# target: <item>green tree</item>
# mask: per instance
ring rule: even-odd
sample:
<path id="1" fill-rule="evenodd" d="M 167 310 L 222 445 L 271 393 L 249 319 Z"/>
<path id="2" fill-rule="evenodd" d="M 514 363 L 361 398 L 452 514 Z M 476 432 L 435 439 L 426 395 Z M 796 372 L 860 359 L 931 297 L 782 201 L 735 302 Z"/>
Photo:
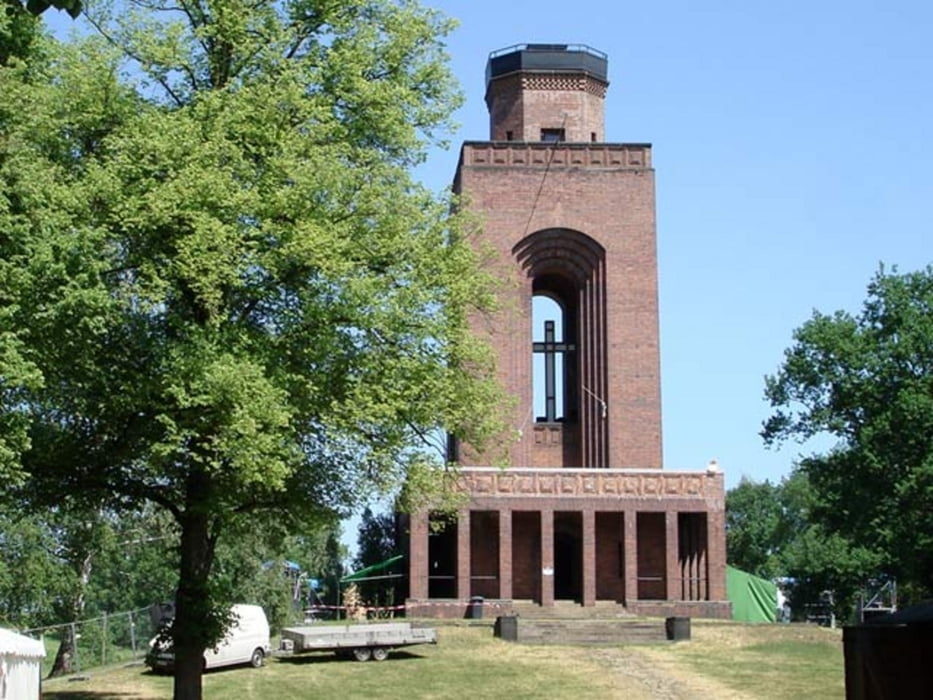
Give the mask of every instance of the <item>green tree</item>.
<path id="1" fill-rule="evenodd" d="M 175 581 L 173 562 L 178 539 L 172 522 L 151 508 L 136 512 L 85 514 L 68 513 L 59 508 L 34 513 L 20 504 L 0 507 L 0 616 L 7 625 L 22 628 L 39 627 L 76 621 L 105 612 L 120 612 L 140 608 L 171 597 Z"/>
<path id="2" fill-rule="evenodd" d="M 832 591 L 836 615 L 842 618 L 848 618 L 853 610 L 855 598 L 875 571 L 879 561 L 869 551 L 827 531 L 813 516 L 816 495 L 805 472 L 797 468 L 776 485 L 767 481 L 759 483 L 744 479 L 727 493 L 726 510 L 728 560 L 731 565 L 767 579 L 781 579 L 795 616 L 801 618 L 806 614 L 806 605 L 818 603 L 824 591 Z"/>
<path id="3" fill-rule="evenodd" d="M 107 520 L 110 530 L 108 537 L 94 552 L 95 560 L 88 587 L 87 608 L 94 615 L 135 610 L 172 599 L 177 576 L 178 556 L 178 532 L 175 522 L 166 511 L 156 508 L 150 503 L 144 503 L 139 509 L 122 511 L 110 515 Z"/>
<path id="4" fill-rule="evenodd" d="M 21 513 L 16 509 L 1 507 L 0 512 L 0 625 L 23 629 L 50 625 L 61 621 L 56 616 L 57 602 L 68 587 L 68 575 L 57 554 L 57 545 L 52 528 L 38 515 Z"/>
<path id="5" fill-rule="evenodd" d="M 343 562 L 347 555 L 346 547 L 340 542 L 339 537 L 336 533 L 329 533 L 325 542 L 325 557 L 316 568 L 309 569 L 315 573 L 321 587 L 317 592 L 318 599 L 313 602 L 322 602 L 326 605 L 336 606 L 340 604 L 339 594 L 340 588 L 340 581 L 345 574 Z"/>
<path id="6" fill-rule="evenodd" d="M 354 562 L 354 571 L 383 562 L 400 553 L 396 535 L 396 521 L 393 513 L 384 513 L 374 514 L 370 508 L 366 507 L 362 514 L 357 542 L 358 550 Z M 381 579 L 370 581 L 362 581 L 357 584 L 363 601 L 366 605 L 381 606 L 392 606 L 398 598 L 395 579 Z M 399 573 L 403 570 L 403 564 L 397 563 L 388 569 L 378 572 L 374 576 L 386 576 Z"/>
<path id="7" fill-rule="evenodd" d="M 341 531 L 341 524 L 336 521 L 326 526 L 293 535 L 285 541 L 284 559 L 299 564 L 301 575 L 298 593 L 301 606 L 324 604 L 329 605 L 338 605 L 337 594 L 338 583 L 343 574 L 343 562 L 346 556 L 346 547 L 340 543 Z M 312 580 L 317 582 L 313 594 L 311 588 Z"/>
<path id="8" fill-rule="evenodd" d="M 328 555 L 328 538 L 339 536 L 339 523 L 335 520 L 322 523 L 309 536 L 297 535 L 290 532 L 289 523 L 279 519 L 260 526 L 256 519 L 218 542 L 213 586 L 223 591 L 219 597 L 237 602 L 259 604 L 264 608 L 273 631 L 277 631 L 287 624 L 303 619 L 303 608 L 306 601 L 306 581 L 310 573 L 326 570 Z M 297 565 L 297 570 L 286 566 L 287 561 Z"/>
<path id="9" fill-rule="evenodd" d="M 836 551 L 858 552 L 864 575 L 894 577 L 919 595 L 933 594 L 933 522 L 928 515 L 933 509 L 933 267 L 907 274 L 880 270 L 868 286 L 868 296 L 857 317 L 841 311 L 832 315 L 816 314 L 794 333 L 794 342 L 777 374 L 766 379 L 766 395 L 775 411 L 764 425 L 762 435 L 768 444 L 792 438 L 803 440 L 819 434 L 831 435 L 838 441 L 830 451 L 805 457 L 798 466 L 807 476 L 814 493 L 812 516 Z"/>
<path id="10" fill-rule="evenodd" d="M 60 621 L 74 621 L 84 619 L 87 607 L 87 598 L 91 575 L 96 563 L 96 554 L 106 547 L 112 533 L 104 513 L 86 511 L 71 512 L 66 509 L 56 509 L 47 519 L 54 532 L 55 555 L 59 559 L 66 574 L 66 585 L 53 606 L 55 617 Z M 72 629 L 65 629 L 48 677 L 52 677 L 70 674 L 77 670 L 75 664 L 77 641 Z"/>
<path id="11" fill-rule="evenodd" d="M 1 0 L 0 5 L 0 95 L 6 95 L 8 91 L 15 90 L 26 80 L 27 71 L 24 64 L 37 53 L 37 40 L 40 35 L 40 23 L 14 0 Z M 10 328 L 15 307 L 15 299 L 9 290 L 10 280 L 2 269 L 0 280 L 0 399 L 4 406 L 14 406 L 23 391 L 36 387 L 41 381 L 41 376 L 36 367 L 24 357 L 22 343 L 16 332 Z M 19 456 L 28 445 L 28 419 L 24 412 L 2 411 L 0 415 L 0 481 L 7 484 L 20 482 L 21 477 Z M 9 210 L 9 197 L 5 191 L 0 190 L 0 221 Z M 0 130 L 8 118 L 9 103 L 4 99 L 0 103 Z M 0 229 L 0 245 L 6 242 L 7 231 Z"/>
<path id="12" fill-rule="evenodd" d="M 8 65 L 13 58 L 24 59 L 30 54 L 36 38 L 39 34 L 41 25 L 38 19 L 23 8 L 18 0 L 1 0 L 0 5 L 0 65 Z"/>
<path id="13" fill-rule="evenodd" d="M 735 567 L 761 577 L 770 579 L 784 574 L 780 553 L 786 542 L 782 520 L 783 515 L 780 498 L 781 486 L 772 484 L 768 481 L 758 483 L 743 477 L 738 485 L 728 491 L 726 495 L 726 529 L 728 562 Z"/>
<path id="14" fill-rule="evenodd" d="M 277 518 L 303 520 L 302 529 L 317 527 L 373 491 L 395 488 L 421 454 L 411 450 L 421 437 L 445 429 L 477 445 L 499 429 L 490 408 L 498 397 L 486 353 L 472 338 L 466 318 L 492 300 L 450 202 L 413 183 L 408 170 L 425 157 L 426 146 L 444 132 L 457 99 L 440 40 L 451 24 L 408 0 L 195 1 L 178 4 L 137 0 L 128 11 L 95 10 L 92 19 L 114 51 L 94 41 L 54 50 L 38 81 L 11 70 L 1 74 L 0 157 L 0 330 L 38 380 L 4 392 L 0 416 L 29 428 L 21 459 L 34 491 L 54 503 L 62 493 L 119 507 L 150 501 L 168 510 L 178 525 L 180 541 L 174 641 L 176 657 L 175 698 L 200 698 L 201 651 L 222 633 L 225 588 L 210 576 L 220 536 Z M 122 71 L 127 58 L 136 62 L 136 74 Z"/>
<path id="15" fill-rule="evenodd" d="M 42 626 L 65 621 L 80 620 L 84 614 L 93 555 L 106 535 L 106 525 L 96 513 L 86 518 L 62 508 L 52 508 L 41 514 L 31 512 L 20 503 L 3 503 L 0 515 L 0 587 L 4 597 L 3 617 L 19 627 Z M 50 676 L 71 672 L 76 640 L 67 632 L 62 638 Z"/>

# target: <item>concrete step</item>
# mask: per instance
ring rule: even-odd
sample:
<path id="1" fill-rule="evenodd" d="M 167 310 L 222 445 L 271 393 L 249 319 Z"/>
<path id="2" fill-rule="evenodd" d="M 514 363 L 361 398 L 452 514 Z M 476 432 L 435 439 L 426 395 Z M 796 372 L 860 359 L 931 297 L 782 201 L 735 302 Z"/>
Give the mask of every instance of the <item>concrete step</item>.
<path id="1" fill-rule="evenodd" d="M 516 620 L 516 641 L 524 643 L 557 644 L 583 644 L 606 645 L 649 643 L 660 643 L 666 641 L 664 621 L 576 619 L 555 619 L 549 620 L 520 618 Z"/>

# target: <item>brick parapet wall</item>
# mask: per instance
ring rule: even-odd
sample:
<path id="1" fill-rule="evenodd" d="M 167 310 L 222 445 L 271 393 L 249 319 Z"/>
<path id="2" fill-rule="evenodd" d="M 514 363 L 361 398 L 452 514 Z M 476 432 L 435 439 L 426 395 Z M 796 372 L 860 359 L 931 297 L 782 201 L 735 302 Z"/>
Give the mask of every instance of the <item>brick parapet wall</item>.
<path id="1" fill-rule="evenodd" d="M 604 143 L 567 143 L 484 141 L 467 141 L 462 144 L 459 167 L 522 168 L 532 169 L 542 167 L 553 169 L 585 167 L 589 169 L 610 170 L 651 170 L 651 148 L 650 144 Z"/>

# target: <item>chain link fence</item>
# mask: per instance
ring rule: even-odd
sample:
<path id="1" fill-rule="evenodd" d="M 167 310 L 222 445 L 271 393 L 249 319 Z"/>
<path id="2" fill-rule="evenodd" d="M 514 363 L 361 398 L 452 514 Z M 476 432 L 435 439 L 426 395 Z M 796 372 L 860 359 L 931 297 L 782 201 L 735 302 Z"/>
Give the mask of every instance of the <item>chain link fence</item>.
<path id="1" fill-rule="evenodd" d="M 25 630 L 21 633 L 43 641 L 48 652 L 43 664 L 43 676 L 47 677 L 64 643 L 64 651 L 71 656 L 66 661 L 67 673 L 79 673 L 98 666 L 134 661 L 144 658 L 148 650 L 149 640 L 157 634 L 156 626 L 150 614 L 150 608 L 143 608 L 132 611 L 108 614 L 86 620 Z"/>

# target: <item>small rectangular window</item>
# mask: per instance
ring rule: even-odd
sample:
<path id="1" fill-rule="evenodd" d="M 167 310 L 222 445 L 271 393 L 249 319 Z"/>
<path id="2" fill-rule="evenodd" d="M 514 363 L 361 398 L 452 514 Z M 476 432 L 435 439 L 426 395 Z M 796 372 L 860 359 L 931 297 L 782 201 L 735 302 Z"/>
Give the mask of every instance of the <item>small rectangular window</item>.
<path id="1" fill-rule="evenodd" d="M 507 129 L 506 134 L 506 140 L 508 141 L 512 141 L 513 139 L 513 131 Z"/>
<path id="2" fill-rule="evenodd" d="M 541 141 L 548 142 L 556 142 L 565 140 L 565 130 L 562 128 L 543 128 L 541 131 Z"/>
<path id="3" fill-rule="evenodd" d="M 597 136 L 596 132 L 591 132 L 591 142 L 596 142 L 597 140 Z"/>

